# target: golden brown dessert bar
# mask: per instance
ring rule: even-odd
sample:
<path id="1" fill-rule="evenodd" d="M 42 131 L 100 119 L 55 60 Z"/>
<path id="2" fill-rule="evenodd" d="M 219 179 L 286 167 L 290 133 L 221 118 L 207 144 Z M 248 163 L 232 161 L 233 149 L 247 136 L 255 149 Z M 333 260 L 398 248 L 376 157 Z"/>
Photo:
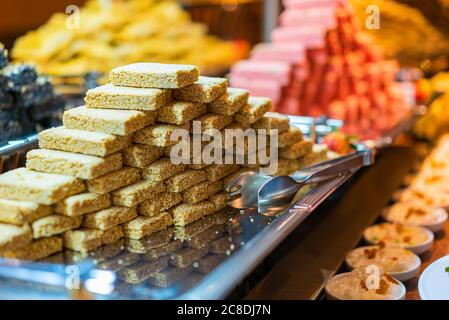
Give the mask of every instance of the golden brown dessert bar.
<path id="1" fill-rule="evenodd" d="M 210 181 L 215 182 L 236 171 L 239 169 L 239 165 L 233 164 L 214 164 L 205 168 L 207 180 Z"/>
<path id="2" fill-rule="evenodd" d="M 87 214 L 84 218 L 82 225 L 83 227 L 95 229 L 106 230 L 129 221 L 133 219 L 137 216 L 136 207 L 130 207 L 132 208 L 118 206 L 114 206 L 94 213 Z"/>
<path id="3" fill-rule="evenodd" d="M 110 73 L 110 80 L 112 84 L 120 86 L 146 88 L 161 88 L 174 89 L 184 87 L 193 83 L 198 80 L 199 74 L 199 67 L 191 65 L 161 64 L 157 63 L 135 63 L 113 69 Z"/>
<path id="4" fill-rule="evenodd" d="M 94 260 L 94 262 L 99 263 L 103 262 L 109 259 L 118 255 L 123 251 L 125 239 L 121 239 L 116 242 L 111 244 L 103 245 L 91 251 L 85 252 L 79 252 L 70 250 L 66 250 L 65 252 L 66 264 L 74 264 L 88 258 Z"/>
<path id="5" fill-rule="evenodd" d="M 246 105 L 247 105 L 249 97 L 249 91 L 243 89 L 233 88 L 228 88 L 225 94 L 222 95 L 208 105 L 208 111 L 214 113 L 222 114 L 231 116 L 237 112 Z"/>
<path id="6" fill-rule="evenodd" d="M 248 100 L 248 104 L 238 111 L 234 116 L 234 120 L 244 125 L 250 125 L 261 119 L 266 112 L 270 111 L 272 104 L 271 100 L 267 98 L 259 97 L 250 97 Z"/>
<path id="7" fill-rule="evenodd" d="M 233 244 L 230 237 L 228 236 L 224 236 L 220 238 L 215 240 L 210 243 L 210 252 L 218 254 L 229 254 L 232 250 Z"/>
<path id="8" fill-rule="evenodd" d="M 103 157 L 112 154 L 125 148 L 131 144 L 131 136 L 117 136 L 105 133 L 85 131 L 83 130 L 69 129 L 62 127 L 58 127 L 45 130 L 39 133 L 39 147 L 45 149 L 52 149 L 64 151 L 91 155 Z"/>
<path id="9" fill-rule="evenodd" d="M 69 216 L 77 216 L 101 210 L 111 206 L 110 194 L 87 193 L 83 193 L 77 195 L 71 196 L 57 203 L 55 207 L 55 212 L 61 214 Z"/>
<path id="10" fill-rule="evenodd" d="M 172 144 L 176 144 L 177 140 L 173 141 L 171 139 L 171 135 L 174 131 L 178 129 L 189 130 L 190 126 L 189 122 L 182 125 L 177 126 L 168 124 L 156 124 L 145 128 L 136 132 L 133 136 L 133 142 L 135 143 L 148 145 L 153 146 L 165 147 Z"/>
<path id="11" fill-rule="evenodd" d="M 95 249 L 99 247 L 103 244 L 102 241 L 103 232 L 101 230 L 91 229 L 80 229 L 68 231 L 63 234 L 64 246 L 69 249 L 80 252 L 87 252 Z"/>
<path id="12" fill-rule="evenodd" d="M 211 196 L 207 199 L 215 205 L 215 210 L 218 211 L 227 207 L 228 199 L 227 193 L 225 192 L 219 192 Z"/>
<path id="13" fill-rule="evenodd" d="M 148 180 L 161 181 L 178 174 L 185 170 L 185 165 L 181 164 L 176 164 L 172 163 L 171 159 L 165 157 L 160 159 L 159 159 L 154 162 L 147 167 L 141 169 L 142 178 Z"/>
<path id="14" fill-rule="evenodd" d="M 177 226 L 184 226 L 214 212 L 215 208 L 214 204 L 208 201 L 203 201 L 195 204 L 191 204 L 183 203 L 175 207 L 171 210 L 173 215 L 174 224 Z"/>
<path id="15" fill-rule="evenodd" d="M 186 246 L 192 248 L 200 249 L 208 246 L 209 243 L 214 240 L 220 237 L 226 231 L 226 227 L 223 223 L 219 225 L 214 225 L 210 227 L 191 238 L 186 240 L 185 243 Z"/>
<path id="16" fill-rule="evenodd" d="M 135 253 L 127 252 L 123 252 L 120 254 L 110 259 L 106 260 L 99 264 L 98 263 L 98 268 L 104 270 L 106 270 L 116 272 L 128 266 L 132 265 L 136 263 L 140 260 L 140 255 Z"/>
<path id="17" fill-rule="evenodd" d="M 175 238 L 184 241 L 190 239 L 213 225 L 214 223 L 213 219 L 211 217 L 216 215 L 214 213 L 214 215 L 201 218 L 198 220 L 184 226 L 177 226 L 175 230 Z"/>
<path id="18" fill-rule="evenodd" d="M 261 119 L 252 124 L 252 128 L 257 130 L 261 129 L 265 129 L 267 134 L 272 134 L 274 130 L 277 130 L 278 134 L 289 131 L 290 126 L 290 122 L 288 117 L 284 115 L 274 112 L 266 112 Z"/>
<path id="19" fill-rule="evenodd" d="M 206 199 L 213 194 L 221 190 L 222 190 L 222 186 L 220 182 L 214 182 L 207 181 L 200 183 L 189 188 L 182 192 L 183 202 L 190 204 L 194 204 Z"/>
<path id="20" fill-rule="evenodd" d="M 210 254 L 200 259 L 198 263 L 198 267 L 196 269 L 197 271 L 202 273 L 207 274 L 217 267 L 220 263 L 224 261 L 226 257 L 226 255 L 214 254 Z"/>
<path id="21" fill-rule="evenodd" d="M 132 239 L 140 239 L 162 230 L 173 224 L 173 220 L 169 212 L 163 212 L 158 215 L 153 217 L 138 217 L 134 219 L 123 225 L 126 236 Z"/>
<path id="22" fill-rule="evenodd" d="M 189 169 L 196 170 L 201 170 L 207 167 L 208 165 L 209 167 L 209 164 L 201 163 L 199 164 L 189 164 L 188 167 Z"/>
<path id="23" fill-rule="evenodd" d="M 220 130 L 224 128 L 232 123 L 232 117 L 227 115 L 223 115 L 214 113 L 207 113 L 193 120 L 192 119 L 192 124 L 190 128 L 190 132 L 194 134 L 194 129 L 197 125 L 201 132 L 211 130 L 211 129 Z"/>
<path id="24" fill-rule="evenodd" d="M 14 259 L 32 261 L 39 260 L 47 257 L 58 252 L 62 251 L 63 243 L 62 239 L 58 237 L 49 237 L 35 240 L 23 247 L 16 249 L 9 250 L 0 252 L 0 256 L 7 258 Z"/>
<path id="25" fill-rule="evenodd" d="M 129 167 L 125 167 L 115 171 L 94 179 L 87 181 L 87 188 L 89 192 L 104 194 L 118 189 L 136 182 L 140 180 L 140 174 L 138 169 Z"/>
<path id="26" fill-rule="evenodd" d="M 61 175 L 31 171 L 25 168 L 19 168 L 7 172 L 0 175 L 0 198 L 15 200 L 31 201 L 46 205 L 51 205 L 67 197 L 85 191 L 85 186 L 81 180 L 73 177 Z"/>
<path id="27" fill-rule="evenodd" d="M 154 123 L 157 115 L 154 111 L 121 110 L 101 109 L 88 108 L 84 106 L 70 109 L 64 112 L 63 117 L 63 126 L 69 129 L 76 129 L 90 131 L 107 133 L 121 136 L 125 136 L 134 133 L 134 132 Z"/>
<path id="28" fill-rule="evenodd" d="M 132 265 L 122 269 L 119 273 L 119 276 L 124 282 L 132 284 L 137 284 L 142 282 L 146 280 L 150 275 L 163 269 L 167 267 L 169 259 L 168 257 L 165 257 L 153 262 L 141 261 L 143 262 L 138 262 Z"/>
<path id="29" fill-rule="evenodd" d="M 34 202 L 26 201 L 18 201 L 14 200 L 0 199 L 0 223 L 12 224 L 17 225 L 22 225 L 34 221 L 38 219 L 52 214 L 53 210 L 52 206 L 46 205 L 42 205 Z"/>
<path id="30" fill-rule="evenodd" d="M 151 111 L 156 110 L 170 101 L 171 101 L 171 91 L 163 89 L 149 89 L 124 87 L 120 86 L 115 86 L 111 84 L 107 84 L 96 88 L 88 90 L 85 98 L 86 106 L 90 108 L 120 109 L 133 110 L 144 110 Z"/>
<path id="31" fill-rule="evenodd" d="M 168 287 L 175 283 L 179 280 L 191 273 L 193 270 L 192 266 L 188 266 L 184 268 L 170 267 L 163 270 L 152 274 L 151 274 L 147 281 L 154 286 L 163 287 Z"/>
<path id="32" fill-rule="evenodd" d="M 14 249 L 22 247 L 27 245 L 32 239 L 32 230 L 28 225 L 18 226 L 0 223 L 0 251 Z"/>
<path id="33" fill-rule="evenodd" d="M 129 207 L 135 206 L 140 203 L 148 199 L 153 198 L 157 195 L 165 191 L 165 184 L 161 181 L 156 181 L 144 180 L 125 187 L 112 192 L 112 200 L 113 204 L 118 205 Z"/>
<path id="34" fill-rule="evenodd" d="M 169 209 L 178 204 L 182 201 L 182 195 L 178 193 L 170 192 L 164 192 L 153 197 L 140 203 L 137 208 L 139 214 L 145 216 L 151 217 Z M 171 190 L 168 187 L 167 190 Z"/>
<path id="35" fill-rule="evenodd" d="M 128 238 L 126 239 L 127 249 L 132 252 L 140 253 L 144 253 L 151 249 L 160 247 L 170 243 L 173 239 L 174 232 L 174 228 L 171 227 L 155 233 L 143 238 L 139 239 L 132 239 Z"/>
<path id="36" fill-rule="evenodd" d="M 194 83 L 185 87 L 173 91 L 173 95 L 175 99 L 182 100 L 205 103 L 211 102 L 215 100 L 219 97 L 226 93 L 228 82 L 226 79 L 222 78 L 208 77 L 200 76 L 198 80 Z"/>
<path id="37" fill-rule="evenodd" d="M 33 236 L 35 239 L 57 235 L 67 231 L 75 229 L 80 226 L 82 221 L 82 217 L 78 216 L 76 217 L 72 217 L 60 215 L 49 215 L 51 216 L 44 217 L 37 220 L 32 223 Z"/>
<path id="38" fill-rule="evenodd" d="M 181 125 L 206 113 L 207 109 L 206 105 L 202 103 L 191 102 L 185 101 L 174 101 L 164 106 L 158 110 L 157 121 L 159 122 L 177 125 Z"/>
<path id="39" fill-rule="evenodd" d="M 149 250 L 143 255 L 143 259 L 147 261 L 153 261 L 179 250 L 183 247 L 183 244 L 181 240 L 174 240 L 163 246 L 155 248 Z"/>
<path id="40" fill-rule="evenodd" d="M 290 126 L 289 130 L 286 132 L 280 134 L 278 144 L 280 148 L 284 148 L 293 144 L 299 142 L 303 140 L 303 135 L 301 131 L 298 127 L 292 126 Z"/>
<path id="41" fill-rule="evenodd" d="M 146 167 L 162 156 L 164 152 L 164 148 L 162 147 L 152 146 L 140 144 L 134 144 L 129 147 L 123 150 L 124 164 L 130 166 L 140 168 Z"/>
<path id="42" fill-rule="evenodd" d="M 175 253 L 170 256 L 170 264 L 179 268 L 183 268 L 188 266 L 199 259 L 204 256 L 208 253 L 208 247 L 206 247 L 201 249 L 185 248 Z"/>
<path id="43" fill-rule="evenodd" d="M 296 159 L 304 156 L 312 152 L 313 144 L 311 141 L 303 140 L 292 145 L 284 148 L 279 149 L 279 154 L 281 158 L 290 159 Z"/>
<path id="44" fill-rule="evenodd" d="M 119 152 L 103 158 L 90 155 L 79 154 L 55 150 L 45 149 L 35 149 L 28 151 L 27 156 L 26 167 L 31 170 L 43 172 L 60 174 L 72 176 L 83 179 L 93 179 L 100 176 L 119 169 L 122 167 L 122 156 Z"/>
<path id="45" fill-rule="evenodd" d="M 328 160 L 327 157 L 327 148 L 326 146 L 318 145 L 314 145 L 311 153 L 308 154 L 298 159 L 298 164 L 299 168 L 303 168 L 321 162 Z"/>
<path id="46" fill-rule="evenodd" d="M 165 180 L 166 187 L 168 191 L 179 193 L 189 188 L 206 180 L 206 175 L 205 171 L 201 170 L 188 170 Z"/>
<path id="47" fill-rule="evenodd" d="M 112 228 L 105 231 L 100 230 L 96 229 L 80 229 L 68 231 L 63 234 L 64 246 L 69 249 L 80 252 L 86 252 L 91 251 L 103 245 L 107 244 L 111 244 L 118 241 L 119 239 L 123 238 L 124 234 L 123 230 L 121 226 L 117 226 Z"/>

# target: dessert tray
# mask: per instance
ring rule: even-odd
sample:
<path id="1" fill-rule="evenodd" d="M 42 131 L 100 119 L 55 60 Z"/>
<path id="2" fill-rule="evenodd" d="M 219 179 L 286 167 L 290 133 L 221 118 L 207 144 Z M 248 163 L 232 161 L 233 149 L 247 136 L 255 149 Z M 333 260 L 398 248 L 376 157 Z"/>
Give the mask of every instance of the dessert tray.
<path id="1" fill-rule="evenodd" d="M 16 260 L 0 259 L 0 298 L 9 299 L 221 299 L 226 297 L 300 224 L 323 202 L 358 171 L 361 167 L 355 167 L 331 180 L 318 183 L 293 200 L 290 205 L 275 215 L 266 216 L 258 213 L 256 209 L 237 210 L 228 208 L 181 228 L 170 228 L 140 240 L 122 239 L 116 243 L 103 246 L 94 251 L 84 254 L 67 250 L 38 262 L 31 263 Z M 32 136 L 22 140 L 11 142 L 0 149 L 3 170 L 14 168 L 23 164 L 23 156 L 27 150 L 37 147 L 37 136 Z M 290 117 L 291 122 L 316 141 L 325 134 L 343 125 L 341 121 L 323 118 L 317 119 L 305 117 Z M 422 111 L 412 110 L 409 117 L 378 141 L 366 141 L 360 146 L 372 148 L 374 156 L 375 149 L 392 143 L 396 136 L 411 126 Z"/>

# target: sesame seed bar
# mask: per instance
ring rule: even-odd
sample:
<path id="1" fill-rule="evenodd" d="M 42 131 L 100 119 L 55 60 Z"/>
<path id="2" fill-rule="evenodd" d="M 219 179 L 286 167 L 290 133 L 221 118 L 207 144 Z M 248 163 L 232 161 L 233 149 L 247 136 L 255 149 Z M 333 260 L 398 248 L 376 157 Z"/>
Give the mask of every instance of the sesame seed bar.
<path id="1" fill-rule="evenodd" d="M 293 145 L 283 148 L 280 149 L 279 152 L 280 157 L 287 159 L 296 159 L 302 157 L 311 152 L 312 152 L 313 144 L 311 141 L 304 140 L 299 142 L 293 144 Z"/>
<path id="2" fill-rule="evenodd" d="M 174 228 L 167 228 L 167 229 L 154 233 L 146 237 L 139 239 L 126 239 L 127 249 L 132 252 L 140 253 L 144 253 L 151 249 L 160 247 L 165 245 L 171 242 L 173 238 L 174 232 Z"/>
<path id="3" fill-rule="evenodd" d="M 182 100 L 205 103 L 209 103 L 215 100 L 219 97 L 226 93 L 228 82 L 225 78 L 208 77 L 200 76 L 198 80 L 194 83 L 185 87 L 173 91 L 173 95 L 175 99 Z"/>
<path id="4" fill-rule="evenodd" d="M 92 179 L 122 168 L 122 155 L 118 153 L 113 154 L 104 158 L 90 155 L 79 154 L 62 151 L 46 149 L 35 149 L 29 151 L 26 156 L 27 159 L 26 164 L 27 169 L 43 172 L 60 174 L 77 177 L 83 179 Z"/>
<path id="5" fill-rule="evenodd" d="M 178 193 L 170 192 L 165 192 L 142 202 L 138 205 L 137 209 L 139 214 L 145 216 L 151 217 L 156 215 L 161 212 L 167 210 L 176 205 L 182 201 L 182 195 Z M 167 190 L 171 190 L 168 187 Z"/>
<path id="6" fill-rule="evenodd" d="M 55 207 L 55 212 L 61 214 L 68 216 L 79 216 L 84 214 L 101 210 L 111 206 L 110 194 L 86 193 L 81 193 L 83 194 L 74 195 L 67 198 L 57 203 Z"/>
<path id="7" fill-rule="evenodd" d="M 140 168 L 146 167 L 156 160 L 160 158 L 164 153 L 164 147 L 151 146 L 139 144 L 134 144 L 129 147 L 123 150 L 123 156 L 125 165 Z"/>
<path id="8" fill-rule="evenodd" d="M 111 244 L 121 239 L 124 235 L 123 230 L 121 226 L 117 226 L 112 228 L 105 231 L 100 230 L 96 229 L 80 229 L 68 231 L 63 234 L 64 246 L 69 249 L 80 252 L 86 252 L 91 251 L 105 244 Z"/>
<path id="9" fill-rule="evenodd" d="M 209 201 L 201 201 L 201 202 L 194 204 L 183 203 L 173 208 L 172 211 L 175 226 L 184 226 L 214 212 L 215 208 L 214 204 Z"/>
<path id="10" fill-rule="evenodd" d="M 177 281 L 191 273 L 193 269 L 191 265 L 184 268 L 171 267 L 171 266 L 161 271 L 157 272 L 150 275 L 147 281 L 152 285 L 159 287 L 164 287 L 162 288 L 168 287 L 177 282 Z"/>
<path id="11" fill-rule="evenodd" d="M 25 168 L 19 168 L 7 172 L 0 175 L 0 198 L 15 200 L 31 201 L 46 205 L 51 205 L 67 197 L 84 191 L 85 187 L 81 180 L 73 177 L 48 173 L 35 172 Z"/>
<path id="12" fill-rule="evenodd" d="M 135 206 L 130 208 L 118 206 L 113 206 L 94 213 L 92 213 L 85 215 L 84 220 L 82 224 L 83 227 L 88 228 L 104 230 L 107 230 L 111 228 L 134 219 L 137 215 Z"/>
<path id="13" fill-rule="evenodd" d="M 88 90 L 86 94 L 85 101 L 87 107 L 92 108 L 139 110 L 152 111 L 157 110 L 172 99 L 170 90 L 143 88 L 136 88 L 117 86 L 111 84 L 107 84 L 96 88 Z"/>
<path id="14" fill-rule="evenodd" d="M 173 141 L 169 138 L 173 132 L 178 129 L 189 130 L 190 126 L 189 122 L 182 125 L 177 126 L 169 124 L 156 124 L 145 128 L 136 132 L 133 136 L 132 142 L 142 144 L 163 147 L 176 143 L 178 141 Z"/>
<path id="15" fill-rule="evenodd" d="M 33 236 L 35 239 L 57 235 L 70 230 L 78 228 L 81 224 L 83 218 L 79 216 L 75 217 L 72 217 L 60 215 L 51 215 L 37 220 L 32 223 Z"/>
<path id="16" fill-rule="evenodd" d="M 210 196 L 208 200 L 214 204 L 215 206 L 215 211 L 218 211 L 227 207 L 228 199 L 228 197 L 226 193 L 224 192 L 220 192 Z"/>
<path id="17" fill-rule="evenodd" d="M 28 225 L 18 226 L 0 223 L 0 257 L 2 251 L 7 250 L 19 248 L 25 246 L 31 242 L 32 238 L 32 230 Z"/>
<path id="18" fill-rule="evenodd" d="M 206 199 L 211 195 L 221 190 L 222 187 L 220 182 L 214 182 L 206 181 L 193 186 L 182 192 L 183 202 L 190 204 L 194 204 Z"/>
<path id="19" fill-rule="evenodd" d="M 214 225 L 214 222 L 212 218 L 211 220 L 211 216 L 207 216 L 198 219 L 189 224 L 187 224 L 184 226 L 176 226 L 175 233 L 175 238 L 180 240 L 185 241 L 194 237 L 202 232 L 208 228 Z"/>
<path id="20" fill-rule="evenodd" d="M 126 136 L 145 127 L 154 123 L 156 118 L 156 112 L 148 111 L 124 110 L 98 109 L 90 108 L 83 106 L 70 109 L 64 112 L 63 117 L 63 126 L 69 129 L 75 129 L 113 134 L 121 136 Z"/>
<path id="21" fill-rule="evenodd" d="M 155 63 L 135 63 L 113 69 L 110 73 L 110 80 L 112 84 L 120 86 L 147 88 L 161 88 L 174 89 L 183 87 L 191 84 L 198 80 L 199 74 L 199 67 L 192 65 L 162 64 Z"/>
<path id="22" fill-rule="evenodd" d="M 154 162 L 147 167 L 141 169 L 142 178 L 148 180 L 161 181 L 178 174 L 185 170 L 185 165 L 181 164 L 175 164 L 171 162 L 170 158 L 164 158 L 159 159 Z"/>
<path id="23" fill-rule="evenodd" d="M 290 126 L 289 130 L 286 132 L 280 134 L 278 144 L 280 148 L 284 148 L 302 140 L 303 140 L 303 135 L 301 131 L 298 127 L 292 126 Z"/>
<path id="24" fill-rule="evenodd" d="M 14 200 L 0 199 L 0 223 L 3 223 L 17 225 L 22 225 L 36 220 L 37 219 L 50 215 L 53 211 L 52 207 L 48 205 L 42 205 L 34 202 L 26 201 L 18 201 Z"/>
<path id="25" fill-rule="evenodd" d="M 172 177 L 167 179 L 165 182 L 167 190 L 178 193 L 183 191 L 193 186 L 206 180 L 206 175 L 205 171 L 201 170 L 188 170 Z"/>
<path id="26" fill-rule="evenodd" d="M 232 123 L 232 117 L 227 115 L 223 115 L 214 113 L 206 113 L 192 121 L 192 125 L 190 129 L 191 134 L 195 132 L 197 126 L 200 132 L 206 131 L 212 129 L 220 130 L 224 128 Z"/>
<path id="27" fill-rule="evenodd" d="M 97 178 L 87 181 L 87 188 L 89 192 L 104 194 L 118 189 L 136 182 L 140 180 L 139 170 L 135 168 L 128 167 L 124 167 L 124 168 L 117 170 Z"/>
<path id="28" fill-rule="evenodd" d="M 140 239 L 150 235 L 154 233 L 165 229 L 169 226 L 173 224 L 173 220 L 169 212 L 163 212 L 158 215 L 153 217 L 138 217 L 124 224 L 123 226 L 126 236 L 132 239 Z"/>
<path id="29" fill-rule="evenodd" d="M 9 250 L 0 252 L 0 256 L 11 259 L 15 259 L 31 261 L 39 260 L 47 257 L 58 252 L 62 251 L 63 243 L 62 239 L 58 237 L 49 237 L 35 240 L 23 247 L 16 249 Z"/>
<path id="30" fill-rule="evenodd" d="M 119 205 L 129 207 L 136 206 L 136 205 L 165 191 L 165 184 L 161 181 L 156 181 L 146 180 L 144 181 L 140 181 L 112 192 L 112 201 L 114 205 Z"/>
<path id="31" fill-rule="evenodd" d="M 137 284 L 142 282 L 146 280 L 150 275 L 163 269 L 167 267 L 169 259 L 170 258 L 166 257 L 150 263 L 145 261 L 139 262 L 127 267 L 123 268 L 119 273 L 119 277 L 125 282 L 131 284 Z"/>
<path id="32" fill-rule="evenodd" d="M 179 250 L 183 247 L 183 244 L 181 240 L 174 240 L 163 246 L 155 248 L 149 250 L 143 255 L 143 259 L 147 261 L 153 261 Z"/>
<path id="33" fill-rule="evenodd" d="M 207 108 L 205 104 L 201 103 L 192 102 L 184 101 L 174 101 L 164 106 L 158 110 L 157 121 L 159 122 L 172 124 L 179 125 L 183 124 L 204 114 L 207 112 Z"/>
<path id="34" fill-rule="evenodd" d="M 288 117 L 284 115 L 278 113 L 272 112 L 266 112 L 261 119 L 252 124 L 252 128 L 257 130 L 262 129 L 266 130 L 267 134 L 271 134 L 274 130 L 278 130 L 278 134 L 289 131 L 290 127 L 290 122 Z"/>
<path id="35" fill-rule="evenodd" d="M 247 105 L 249 97 L 249 91 L 243 89 L 233 88 L 228 88 L 226 92 L 215 100 L 208 104 L 208 111 L 214 113 L 222 114 L 231 116 L 237 112 L 246 105 Z"/>
<path id="36" fill-rule="evenodd" d="M 84 131 L 85 130 L 68 129 L 64 127 L 58 127 L 45 130 L 39 133 L 39 148 L 53 149 L 70 152 L 79 153 L 103 157 L 109 155 L 125 148 L 131 144 L 131 136 L 117 136 L 105 133 Z"/>
<path id="37" fill-rule="evenodd" d="M 238 111 L 234 116 L 234 120 L 244 125 L 250 125 L 256 122 L 263 117 L 263 115 L 271 109 L 272 103 L 270 99 L 261 97 L 250 97 L 248 100 L 248 104 Z"/>
<path id="38" fill-rule="evenodd" d="M 208 253 L 208 249 L 206 246 L 205 248 L 199 249 L 189 248 L 185 248 L 175 253 L 170 256 L 170 264 L 179 268 L 183 268 L 188 266 L 199 259 L 204 256 Z"/>
<path id="39" fill-rule="evenodd" d="M 210 181 L 215 182 L 236 171 L 239 169 L 239 165 L 233 164 L 213 164 L 207 167 L 203 170 L 207 172 L 206 173 L 207 180 Z"/>

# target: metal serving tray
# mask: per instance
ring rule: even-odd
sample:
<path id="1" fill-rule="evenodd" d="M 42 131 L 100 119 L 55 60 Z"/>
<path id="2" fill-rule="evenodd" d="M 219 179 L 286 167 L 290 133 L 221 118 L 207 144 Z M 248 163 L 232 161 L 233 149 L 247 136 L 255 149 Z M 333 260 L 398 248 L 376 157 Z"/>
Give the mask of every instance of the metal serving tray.
<path id="1" fill-rule="evenodd" d="M 38 262 L 33 263 L 4 259 L 0 259 L 0 298 L 7 299 L 162 299 L 223 299 L 310 214 L 328 197 L 355 173 L 358 168 L 333 180 L 315 186 L 283 211 L 274 217 L 264 216 L 252 210 L 244 210 L 238 211 L 227 209 L 181 228 L 171 228 L 141 240 L 122 239 L 117 243 L 104 246 L 88 254 L 76 253 L 68 250 Z M 305 117 L 291 117 L 292 122 L 313 136 L 317 137 L 331 129 L 342 125 L 341 121 L 325 119 L 316 119 Z M 17 151 L 20 144 L 24 149 L 36 147 L 36 136 L 0 149 L 0 156 L 8 156 Z"/>

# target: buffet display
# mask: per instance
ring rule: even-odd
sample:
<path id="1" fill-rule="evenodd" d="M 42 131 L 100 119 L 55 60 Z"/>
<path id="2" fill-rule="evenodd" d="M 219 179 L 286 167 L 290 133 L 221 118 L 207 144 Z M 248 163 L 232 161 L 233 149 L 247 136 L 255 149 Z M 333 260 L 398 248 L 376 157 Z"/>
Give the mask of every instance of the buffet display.
<path id="1" fill-rule="evenodd" d="M 67 15 L 63 13 L 55 13 L 47 23 L 35 31 L 31 31 L 17 40 L 12 51 L 12 59 L 20 61 L 34 62 L 40 72 L 54 76 L 79 75 L 94 71 L 106 74 L 115 67 L 130 63 L 142 61 L 153 61 L 163 63 L 197 64 L 203 73 L 212 73 L 227 68 L 246 54 L 246 46 L 239 43 L 226 42 L 208 34 L 206 26 L 192 21 L 188 13 L 174 0 L 159 1 L 153 0 L 109 1 L 89 0 L 81 9 L 79 13 L 80 19 L 77 26 L 67 27 Z"/>
<path id="2" fill-rule="evenodd" d="M 21 63 L 10 63 L 8 57 L 8 52 L 0 42 L 0 143 L 3 144 L 11 140 L 22 138 L 35 132 L 59 123 L 61 122 L 59 117 L 65 106 L 65 101 L 60 94 L 56 93 L 53 89 L 50 78 L 39 74 L 35 69 L 34 65 Z"/>
<path id="3" fill-rule="evenodd" d="M 231 84 L 248 89 L 253 94 L 267 96 L 273 100 L 276 110 L 283 113 L 318 116 L 325 115 L 346 121 L 344 129 L 347 133 L 360 135 L 362 139 L 376 138 L 399 122 L 409 110 L 404 91 L 394 80 L 399 67 L 396 61 L 384 60 L 381 49 L 372 42 L 361 29 L 349 5 L 344 1 L 305 1 L 285 0 L 286 10 L 280 15 L 280 26 L 272 31 L 272 42 L 258 45 L 252 50 L 250 59 L 235 64 L 231 71 Z"/>

